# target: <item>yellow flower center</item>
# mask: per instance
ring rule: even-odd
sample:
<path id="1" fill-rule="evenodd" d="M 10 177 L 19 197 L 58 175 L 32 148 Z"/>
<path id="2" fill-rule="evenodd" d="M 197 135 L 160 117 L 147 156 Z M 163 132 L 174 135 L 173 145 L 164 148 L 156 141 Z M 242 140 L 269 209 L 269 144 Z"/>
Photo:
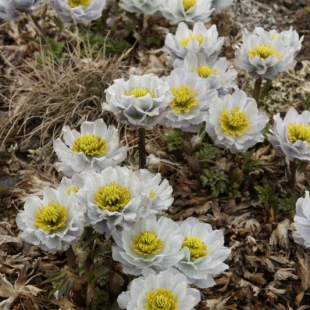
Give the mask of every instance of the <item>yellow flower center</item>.
<path id="1" fill-rule="evenodd" d="M 148 310 L 178 310 L 178 298 L 176 297 L 175 296 L 171 290 L 163 288 L 160 288 L 155 291 L 153 290 L 152 289 L 146 297 L 147 301 L 145 304 L 145 309 Z"/>
<path id="2" fill-rule="evenodd" d="M 136 97 L 137 98 L 147 96 L 145 95 L 150 94 L 153 99 L 155 96 L 155 92 L 150 90 L 149 88 L 144 87 L 142 88 L 132 88 L 130 92 L 125 92 L 124 94 L 127 96 L 132 96 L 132 95 Z"/>
<path id="3" fill-rule="evenodd" d="M 310 147 L 310 126 L 300 122 L 299 123 L 293 122 L 294 123 L 290 123 L 287 127 L 287 133 L 289 140 L 293 143 L 299 140 L 306 142 L 307 142 L 309 147 Z"/>
<path id="4" fill-rule="evenodd" d="M 89 0 L 68 0 L 68 5 L 73 8 L 80 6 L 85 7 L 90 4 L 91 1 Z"/>
<path id="5" fill-rule="evenodd" d="M 97 192 L 94 193 L 95 199 L 94 198 L 94 203 L 102 210 L 107 210 L 111 212 L 115 212 L 118 211 L 126 206 L 130 200 L 130 192 L 125 186 L 119 185 L 118 185 L 114 182 L 113 182 L 101 187 L 99 187 Z"/>
<path id="6" fill-rule="evenodd" d="M 278 34 L 274 33 L 272 35 L 271 33 L 271 38 L 274 39 L 278 36 L 276 35 Z"/>
<path id="7" fill-rule="evenodd" d="M 265 45 L 261 44 L 261 45 L 255 47 L 248 51 L 248 53 L 251 59 L 255 57 L 256 56 L 264 60 L 265 60 L 270 56 L 275 55 L 277 59 L 279 59 L 281 58 L 281 54 L 274 48 L 270 45 Z"/>
<path id="8" fill-rule="evenodd" d="M 189 113 L 191 107 L 196 106 L 198 101 L 196 97 L 197 91 L 189 86 L 183 85 L 185 84 L 181 84 L 176 87 L 172 87 L 171 89 L 172 95 L 173 93 L 174 98 L 172 102 L 170 102 L 171 109 L 172 109 L 174 113 L 179 114 L 182 112 L 187 113 Z"/>
<path id="9" fill-rule="evenodd" d="M 200 238 L 193 236 L 186 236 L 182 244 L 182 248 L 187 247 L 189 248 L 190 253 L 190 257 L 191 261 L 194 261 L 200 258 L 207 256 L 210 253 L 206 251 L 207 249 L 207 247 Z"/>
<path id="10" fill-rule="evenodd" d="M 230 114 L 227 108 L 224 109 L 219 117 L 219 122 L 221 126 L 221 129 L 224 131 L 225 135 L 242 136 L 246 131 L 250 130 L 250 122 L 248 118 L 249 115 L 241 111 L 239 107 L 236 107 L 231 110 Z"/>
<path id="11" fill-rule="evenodd" d="M 68 212 L 66 208 L 58 202 L 51 201 L 49 204 L 39 207 L 37 211 L 35 213 L 35 222 L 36 226 L 42 230 L 47 232 L 57 230 L 57 229 L 65 226 L 66 225 L 67 217 L 67 212 Z"/>
<path id="12" fill-rule="evenodd" d="M 142 232 L 134 237 L 132 242 L 131 245 L 136 253 L 138 253 L 142 255 L 147 255 L 156 253 L 161 250 L 161 249 L 164 245 L 164 244 L 161 239 L 158 239 L 158 235 L 157 234 L 150 231 L 142 231 Z"/>
<path id="13" fill-rule="evenodd" d="M 186 11 L 190 9 L 191 8 L 196 5 L 196 0 L 182 0 L 184 9 Z"/>
<path id="14" fill-rule="evenodd" d="M 156 197 L 156 193 L 152 188 L 149 195 L 150 200 L 151 199 L 152 199 Z"/>
<path id="15" fill-rule="evenodd" d="M 80 188 L 76 186 L 71 186 L 67 188 L 67 194 L 69 195 L 73 193 L 77 193 L 78 192 Z"/>
<path id="16" fill-rule="evenodd" d="M 218 70 L 212 68 L 212 67 L 202 65 L 199 67 L 193 67 L 193 68 L 197 73 L 200 77 L 206 78 L 210 76 L 208 75 L 218 75 Z"/>
<path id="17" fill-rule="evenodd" d="M 94 134 L 83 134 L 78 138 L 74 140 L 72 145 L 71 147 L 72 151 L 76 152 L 77 153 L 83 152 L 86 156 L 105 155 L 108 151 L 108 147 L 105 139 L 103 139 L 99 136 L 95 136 Z"/>
<path id="18" fill-rule="evenodd" d="M 182 37 L 182 38 L 179 42 L 183 47 L 187 47 L 187 46 L 192 38 L 193 39 L 194 39 L 198 41 L 199 45 L 201 45 L 204 39 L 204 36 L 201 34 L 192 34 L 187 37 Z"/>

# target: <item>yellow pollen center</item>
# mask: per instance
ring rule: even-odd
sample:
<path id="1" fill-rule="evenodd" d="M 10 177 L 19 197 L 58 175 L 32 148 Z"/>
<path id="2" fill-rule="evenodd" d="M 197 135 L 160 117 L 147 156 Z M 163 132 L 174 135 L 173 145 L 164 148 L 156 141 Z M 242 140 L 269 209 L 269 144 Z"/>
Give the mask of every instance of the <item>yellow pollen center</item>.
<path id="1" fill-rule="evenodd" d="M 203 66 L 197 67 L 193 67 L 193 68 L 197 73 L 200 77 L 206 78 L 210 76 L 208 75 L 218 75 L 218 70 L 212 68 L 212 67 L 201 65 Z"/>
<path id="2" fill-rule="evenodd" d="M 151 199 L 152 199 L 156 197 L 156 193 L 152 188 L 149 195 L 150 200 Z"/>
<path id="3" fill-rule="evenodd" d="M 94 198 L 94 202 L 102 211 L 106 210 L 111 212 L 115 212 L 118 211 L 126 206 L 130 200 L 130 192 L 125 186 L 119 185 L 114 182 L 113 182 L 101 187 L 99 187 L 97 192 L 94 193 L 95 199 Z"/>
<path id="4" fill-rule="evenodd" d="M 189 10 L 191 8 L 196 5 L 196 0 L 182 0 L 183 6 L 185 11 Z"/>
<path id="5" fill-rule="evenodd" d="M 70 186 L 69 188 L 68 186 L 67 193 L 69 195 L 73 193 L 77 193 L 78 192 L 80 188 L 76 186 Z"/>
<path id="6" fill-rule="evenodd" d="M 193 39 L 194 39 L 198 41 L 199 45 L 201 45 L 204 39 L 204 36 L 201 34 L 192 34 L 187 37 L 182 37 L 182 38 L 179 42 L 183 47 L 187 47 L 187 46 L 192 38 Z"/>
<path id="7" fill-rule="evenodd" d="M 65 226 L 67 219 L 67 209 L 62 205 L 58 202 L 51 201 L 50 203 L 46 205 L 41 205 L 35 213 L 35 222 L 36 226 L 42 230 L 47 232 L 57 230 L 57 229 Z"/>
<path id="8" fill-rule="evenodd" d="M 163 288 L 160 288 L 155 291 L 156 290 L 151 290 L 147 296 L 146 297 L 147 301 L 145 304 L 145 309 L 148 310 L 178 310 L 178 298 L 176 297 L 175 296 L 171 290 Z"/>
<path id="9" fill-rule="evenodd" d="M 68 0 L 68 5 L 73 8 L 80 6 L 84 7 L 90 4 L 90 0 Z"/>
<path id="10" fill-rule="evenodd" d="M 271 33 L 271 38 L 274 39 L 278 36 L 276 35 L 278 34 L 274 33 L 272 35 Z"/>
<path id="11" fill-rule="evenodd" d="M 150 90 L 149 88 L 144 87 L 142 88 L 132 88 L 130 92 L 125 92 L 124 94 L 127 96 L 132 96 L 132 95 L 137 98 L 147 96 L 145 95 L 150 94 L 153 99 L 155 96 L 155 92 Z"/>
<path id="12" fill-rule="evenodd" d="M 171 89 L 172 95 L 173 93 L 174 98 L 172 102 L 170 102 L 171 109 L 172 109 L 174 113 L 179 114 L 182 112 L 187 113 L 189 113 L 192 107 L 197 105 L 198 101 L 196 97 L 197 91 L 189 86 L 183 85 L 185 84 L 181 84 L 176 87 L 172 87 Z"/>
<path id="13" fill-rule="evenodd" d="M 158 235 L 157 234 L 150 231 L 142 231 L 142 232 L 134 237 L 132 242 L 131 245 L 136 253 L 143 255 L 147 255 L 152 254 L 159 252 L 164 245 L 164 244 L 161 239 L 158 239 Z"/>
<path id="14" fill-rule="evenodd" d="M 108 146 L 105 139 L 103 139 L 99 136 L 97 136 L 93 134 L 83 134 L 78 138 L 74 140 L 72 145 L 71 147 L 72 151 L 76 153 L 80 153 L 82 152 L 87 156 L 105 155 L 108 151 Z"/>
<path id="15" fill-rule="evenodd" d="M 236 107 L 231 110 L 230 114 L 227 108 L 223 109 L 223 110 L 218 119 L 221 126 L 221 128 L 225 134 L 226 135 L 239 136 L 243 135 L 246 131 L 250 130 L 250 122 L 248 118 L 249 115 L 241 111 L 239 107 Z"/>
<path id="16" fill-rule="evenodd" d="M 265 60 L 270 56 L 274 55 L 278 59 L 282 58 L 281 57 L 281 54 L 274 48 L 270 45 L 265 45 L 261 44 L 261 45 L 255 47 L 249 50 L 248 53 L 251 59 L 255 57 L 256 56 L 264 60 Z"/>
<path id="17" fill-rule="evenodd" d="M 193 236 L 186 236 L 182 244 L 182 248 L 187 247 L 189 247 L 188 248 L 190 252 L 190 257 L 191 261 L 194 261 L 200 258 L 207 256 L 210 253 L 208 252 L 207 251 L 207 247 L 200 238 Z"/>
<path id="18" fill-rule="evenodd" d="M 307 142 L 309 147 L 310 147 L 310 126 L 300 122 L 299 123 L 293 122 L 294 123 L 290 123 L 287 127 L 287 133 L 289 140 L 293 143 L 299 140 L 306 142 Z"/>

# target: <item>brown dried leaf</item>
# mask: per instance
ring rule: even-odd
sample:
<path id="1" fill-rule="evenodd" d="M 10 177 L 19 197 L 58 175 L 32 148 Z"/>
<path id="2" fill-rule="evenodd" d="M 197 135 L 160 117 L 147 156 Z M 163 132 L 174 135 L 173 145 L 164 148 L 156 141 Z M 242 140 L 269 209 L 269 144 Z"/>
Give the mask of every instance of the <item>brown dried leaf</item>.
<path id="1" fill-rule="evenodd" d="M 283 268 L 281 269 L 280 269 L 275 273 L 274 278 L 275 281 L 281 281 L 285 280 L 289 278 L 295 279 L 299 279 L 299 277 L 295 274 L 291 272 L 294 271 L 295 273 L 295 269 L 291 268 Z"/>
<path id="2" fill-rule="evenodd" d="M 289 219 L 285 219 L 283 222 L 279 223 L 277 227 L 272 233 L 269 241 L 270 245 L 274 247 L 278 246 L 283 249 L 288 250 L 290 245 L 289 242 L 288 234 L 289 224 Z"/>

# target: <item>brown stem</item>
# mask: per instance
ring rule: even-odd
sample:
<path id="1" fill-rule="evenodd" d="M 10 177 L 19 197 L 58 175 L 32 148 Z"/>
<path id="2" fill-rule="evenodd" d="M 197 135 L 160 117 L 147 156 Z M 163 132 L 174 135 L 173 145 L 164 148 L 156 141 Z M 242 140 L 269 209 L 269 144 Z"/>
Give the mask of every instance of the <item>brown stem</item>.
<path id="1" fill-rule="evenodd" d="M 296 183 L 296 178 L 297 168 L 298 164 L 296 160 L 292 161 L 289 161 L 289 166 L 288 183 L 289 187 L 293 190 L 295 189 Z"/>
<path id="2" fill-rule="evenodd" d="M 197 154 L 193 148 L 191 142 L 191 133 L 187 132 L 185 132 L 183 133 L 182 142 L 182 149 L 185 157 L 187 161 L 191 171 L 192 172 L 194 177 L 198 178 L 200 176 L 201 172 L 201 168 L 197 158 Z"/>
<path id="3" fill-rule="evenodd" d="M 77 265 L 76 264 L 74 251 L 73 250 L 71 245 L 67 250 L 66 253 L 68 264 L 72 272 L 75 272 L 77 268 Z"/>
<path id="4" fill-rule="evenodd" d="M 272 85 L 272 80 L 267 80 L 265 85 L 261 93 L 260 99 L 263 100 L 270 90 Z"/>
<path id="5" fill-rule="evenodd" d="M 253 97 L 256 101 L 257 102 L 257 106 L 259 107 L 259 103 L 260 91 L 262 82 L 262 78 L 260 76 L 260 78 L 255 80 L 254 90 L 253 93 Z"/>
<path id="6" fill-rule="evenodd" d="M 144 169 L 146 166 L 146 158 L 145 141 L 145 129 L 144 127 L 140 127 L 138 130 L 139 138 L 139 169 Z"/>

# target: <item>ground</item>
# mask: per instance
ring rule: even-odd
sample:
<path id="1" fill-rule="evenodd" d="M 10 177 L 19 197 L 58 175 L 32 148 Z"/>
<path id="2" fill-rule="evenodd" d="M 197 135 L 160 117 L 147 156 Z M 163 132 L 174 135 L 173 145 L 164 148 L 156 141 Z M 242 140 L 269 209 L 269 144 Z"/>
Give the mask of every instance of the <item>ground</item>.
<path id="1" fill-rule="evenodd" d="M 160 16 L 150 17 L 143 32 L 134 15 L 124 14 L 113 1 L 101 21 L 88 26 L 87 31 L 82 27 L 73 27 L 73 32 L 82 34 L 82 39 L 59 27 L 53 11 L 48 7 L 43 21 L 39 13 L 35 16 L 49 41 L 40 41 L 36 26 L 31 20 L 24 18 L 17 22 L 0 22 L 0 246 L 0 301 L 5 309 L 65 309 L 87 309 L 70 295 L 58 300 L 53 296 L 48 299 L 48 294 L 55 285 L 46 280 L 66 265 L 66 255 L 60 252 L 49 253 L 28 244 L 19 238 L 15 218 L 29 194 L 39 194 L 44 186 L 58 184 L 62 177 L 53 167 L 56 157 L 52 150 L 53 138 L 58 137 L 64 123 L 76 128 L 85 120 L 94 120 L 102 116 L 106 122 L 116 124 L 112 116 L 102 112 L 101 104 L 104 100 L 104 90 L 118 77 L 124 77 L 134 74 L 154 73 L 160 76 L 167 75 L 171 68 L 162 49 L 166 33 L 173 32 L 177 29 Z M 309 188 L 310 167 L 306 166 L 294 190 L 290 189 L 285 176 L 285 162 L 266 141 L 254 147 L 246 167 L 244 154 L 233 156 L 226 152 L 216 153 L 213 158 L 213 166 L 220 167 L 238 186 L 231 196 L 228 191 L 217 195 L 192 174 L 183 155 L 163 138 L 165 130 L 158 127 L 147 132 L 146 147 L 148 155 L 152 154 L 164 160 L 159 164 L 150 163 L 149 168 L 161 172 L 173 187 L 174 204 L 166 214 L 176 220 L 182 220 L 190 216 L 194 216 L 218 229 L 224 230 L 225 244 L 233 250 L 226 262 L 230 267 L 216 278 L 216 286 L 201 291 L 202 300 L 196 309 L 299 309 L 310 309 L 310 250 L 295 243 L 291 234 L 295 229 L 293 221 L 296 200 Z M 226 37 L 222 54 L 233 64 L 236 45 L 240 43 L 243 29 L 251 31 L 257 26 L 267 29 L 287 30 L 291 26 L 305 37 L 295 67 L 273 81 L 271 90 L 261 106 L 271 116 L 278 112 L 284 114 L 291 105 L 301 111 L 309 109 L 310 41 L 309 14 L 305 9 L 310 3 L 305 0 L 294 1 L 290 0 L 269 1 L 238 0 L 227 10 L 213 16 L 208 25 L 216 24 L 220 35 Z M 105 294 L 91 293 L 103 299 L 93 303 L 92 309 L 118 309 L 114 302 L 118 294 L 126 288 L 127 279 L 109 255 L 110 241 L 99 240 L 98 244 L 108 253 L 100 256 L 99 264 L 108 268 L 110 275 L 104 274 L 105 283 L 100 283 L 100 288 Z M 131 154 L 125 164 L 138 170 L 138 141 L 135 134 L 119 124 L 123 144 L 129 144 Z M 238 76 L 238 86 L 251 95 L 254 83 L 241 71 Z M 259 190 L 269 183 L 269 193 L 265 199 Z M 81 62 L 80 54 L 86 57 Z M 40 12 L 46 8 L 43 3 Z"/>

